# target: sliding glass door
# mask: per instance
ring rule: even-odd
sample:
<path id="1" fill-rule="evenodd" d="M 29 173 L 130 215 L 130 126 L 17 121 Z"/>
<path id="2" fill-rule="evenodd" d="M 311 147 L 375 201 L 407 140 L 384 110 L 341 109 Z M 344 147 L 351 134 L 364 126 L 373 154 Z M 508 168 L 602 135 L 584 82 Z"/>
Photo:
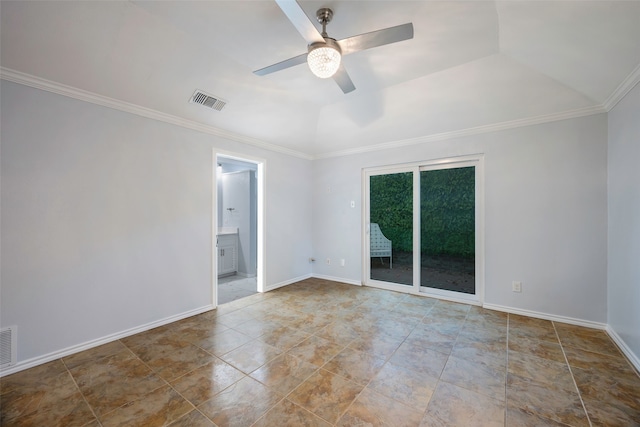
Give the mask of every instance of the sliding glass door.
<path id="1" fill-rule="evenodd" d="M 454 299 L 480 302 L 481 296 L 483 258 L 482 254 L 481 179 L 482 157 L 465 157 L 399 167 L 381 168 L 366 170 L 364 174 L 365 194 L 365 260 L 364 273 L 367 285 L 406 292 L 427 294 Z"/>
<path id="2" fill-rule="evenodd" d="M 404 171 L 370 176 L 370 221 L 369 225 L 370 251 L 369 261 L 370 265 L 370 279 L 385 282 L 407 286 L 413 286 L 414 277 L 413 242 L 413 224 L 414 216 L 413 207 L 414 175 L 413 171 Z"/>
<path id="3" fill-rule="evenodd" d="M 475 166 L 468 166 L 442 169 L 429 168 L 420 172 L 420 229 L 421 251 L 421 269 L 420 286 L 424 287 L 474 295 L 476 286 L 475 279 Z"/>

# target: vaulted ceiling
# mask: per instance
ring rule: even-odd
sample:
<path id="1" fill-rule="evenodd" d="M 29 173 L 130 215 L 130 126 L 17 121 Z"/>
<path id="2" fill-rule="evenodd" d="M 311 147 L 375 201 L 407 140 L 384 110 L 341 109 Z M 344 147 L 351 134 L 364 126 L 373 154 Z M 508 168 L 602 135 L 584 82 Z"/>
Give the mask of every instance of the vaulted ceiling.
<path id="1" fill-rule="evenodd" d="M 310 19 L 320 7 L 332 7 L 335 16 L 328 27 L 329 36 L 339 39 L 409 22 L 414 23 L 414 39 L 348 55 L 342 60 L 357 89 L 345 95 L 333 81 L 314 78 L 305 63 L 261 78 L 252 71 L 305 52 L 307 44 L 274 1 L 233 1 L 64 1 L 1 1 L 0 63 L 4 73 L 21 73 L 139 106 L 243 138 L 254 139 L 311 157 L 359 151 L 414 139 L 512 123 L 529 122 L 603 111 L 620 86 L 636 80 L 640 69 L 640 1 L 299 1 Z M 214 111 L 188 102 L 196 88 L 228 101 L 223 111 Z"/>

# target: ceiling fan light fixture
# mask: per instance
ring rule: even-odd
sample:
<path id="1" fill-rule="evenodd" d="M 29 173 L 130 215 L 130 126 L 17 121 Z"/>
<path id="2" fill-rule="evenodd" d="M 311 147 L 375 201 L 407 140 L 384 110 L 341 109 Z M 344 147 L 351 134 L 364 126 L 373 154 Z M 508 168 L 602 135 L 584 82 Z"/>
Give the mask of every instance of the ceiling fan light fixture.
<path id="1" fill-rule="evenodd" d="M 327 42 L 323 43 L 314 43 L 309 46 L 309 51 L 307 57 L 307 62 L 313 74 L 320 78 L 330 78 L 335 74 L 340 66 L 341 60 L 341 54 L 339 46 L 332 39 L 327 39 Z"/>

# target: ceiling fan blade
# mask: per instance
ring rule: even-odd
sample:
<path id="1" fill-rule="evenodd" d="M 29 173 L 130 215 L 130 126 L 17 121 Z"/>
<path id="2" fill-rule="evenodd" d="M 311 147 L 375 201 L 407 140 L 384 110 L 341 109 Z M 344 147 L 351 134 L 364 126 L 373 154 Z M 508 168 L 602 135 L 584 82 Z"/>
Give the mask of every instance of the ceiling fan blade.
<path id="1" fill-rule="evenodd" d="M 304 63 L 306 63 L 308 54 L 306 53 L 299 55 L 291 58 L 269 66 L 263 68 L 252 72 L 255 74 L 261 76 L 265 75 L 288 68 Z"/>
<path id="2" fill-rule="evenodd" d="M 346 94 L 356 89 L 351 79 L 343 65 L 340 65 L 337 72 L 332 76 L 335 81 L 345 94 Z"/>
<path id="3" fill-rule="evenodd" d="M 359 51 L 375 47 L 393 43 L 413 38 L 414 32 L 412 23 L 400 25 L 351 37 L 338 41 L 343 55 L 345 55 Z"/>
<path id="4" fill-rule="evenodd" d="M 275 0 L 278 5 L 297 30 L 309 45 L 314 42 L 324 42 L 324 39 L 311 20 L 307 16 L 303 10 L 297 2 L 293 0 Z"/>

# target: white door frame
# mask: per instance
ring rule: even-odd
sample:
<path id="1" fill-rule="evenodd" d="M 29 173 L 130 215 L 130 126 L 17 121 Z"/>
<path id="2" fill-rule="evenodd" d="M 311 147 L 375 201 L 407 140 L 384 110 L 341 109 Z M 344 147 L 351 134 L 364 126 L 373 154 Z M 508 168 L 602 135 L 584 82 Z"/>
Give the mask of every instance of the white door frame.
<path id="1" fill-rule="evenodd" d="M 363 284 L 369 286 L 401 292 L 478 305 L 482 305 L 484 300 L 484 154 L 462 156 L 422 161 L 412 163 L 369 168 L 363 169 L 362 174 L 363 201 L 362 242 L 362 266 Z M 420 171 L 464 167 L 475 166 L 475 289 L 476 293 L 472 295 L 420 286 L 420 209 L 414 208 L 420 206 L 420 187 L 419 183 Z M 370 262 L 370 176 L 404 172 L 413 172 L 413 228 L 414 232 L 413 247 L 413 285 L 405 285 L 379 281 L 371 279 Z"/>
<path id="2" fill-rule="evenodd" d="M 237 153 L 214 149 L 213 152 L 213 163 L 212 222 L 212 303 L 215 309 L 218 304 L 218 300 L 217 284 L 218 286 L 217 245 L 218 211 L 218 196 L 217 191 L 218 187 L 217 166 L 219 159 L 230 159 L 255 164 L 257 168 L 256 176 L 257 180 L 257 269 L 256 273 L 257 289 L 258 292 L 265 292 L 265 267 L 266 263 L 265 238 L 265 183 L 266 163 L 265 159 Z"/>

